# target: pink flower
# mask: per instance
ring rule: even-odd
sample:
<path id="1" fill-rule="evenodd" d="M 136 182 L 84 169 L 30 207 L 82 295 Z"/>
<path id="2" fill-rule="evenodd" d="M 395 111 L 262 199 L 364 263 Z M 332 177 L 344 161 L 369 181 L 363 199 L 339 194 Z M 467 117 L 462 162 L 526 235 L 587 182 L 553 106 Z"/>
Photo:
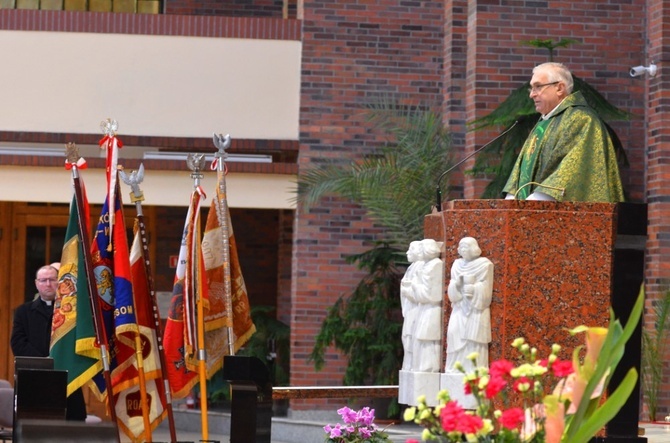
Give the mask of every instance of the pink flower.
<path id="1" fill-rule="evenodd" d="M 546 416 L 545 423 L 545 433 L 546 443 L 560 443 L 564 431 L 565 425 L 564 419 L 565 415 L 564 404 L 560 402 L 557 396 L 553 395 L 548 395 L 543 399 L 544 407 L 544 411 Z"/>
<path id="2" fill-rule="evenodd" d="M 573 362 L 569 360 L 556 360 L 552 366 L 552 370 L 555 376 L 561 378 L 566 377 L 574 372 Z"/>
<path id="3" fill-rule="evenodd" d="M 464 409 L 455 401 L 448 401 L 442 409 L 440 413 L 440 419 L 442 428 L 447 432 L 451 432 L 456 431 L 458 426 L 461 419 L 465 414 Z"/>
<path id="4" fill-rule="evenodd" d="M 419 440 L 413 439 L 407 439 L 405 443 L 420 443 Z"/>
<path id="5" fill-rule="evenodd" d="M 489 381 L 485 389 L 485 394 L 486 398 L 490 399 L 494 398 L 497 394 L 501 392 L 503 388 L 507 385 L 507 383 L 502 376 L 492 376 Z"/>
<path id="6" fill-rule="evenodd" d="M 554 390 L 554 395 L 558 396 L 562 399 L 570 399 L 570 406 L 567 412 L 569 414 L 574 414 L 579 406 L 585 389 L 588 382 L 588 380 L 586 380 L 577 373 L 574 373 L 559 382 Z"/>
<path id="7" fill-rule="evenodd" d="M 493 361 L 490 367 L 489 372 L 491 376 L 499 376 L 501 377 L 506 375 L 510 375 L 511 371 L 514 367 L 513 363 L 504 359 Z"/>
<path id="8" fill-rule="evenodd" d="M 505 428 L 510 429 L 515 429 L 524 422 L 524 411 L 520 408 L 516 407 L 503 411 L 503 412 L 499 420 L 501 425 Z"/>
<path id="9" fill-rule="evenodd" d="M 467 381 L 466 381 L 464 385 L 464 393 L 467 395 L 472 394 L 472 387 L 474 386 L 478 386 L 480 380 L 479 376 L 473 380 Z"/>
<path id="10" fill-rule="evenodd" d="M 474 434 L 483 428 L 483 421 L 481 417 L 474 415 L 463 413 L 458 422 L 456 430 L 465 434 Z"/>

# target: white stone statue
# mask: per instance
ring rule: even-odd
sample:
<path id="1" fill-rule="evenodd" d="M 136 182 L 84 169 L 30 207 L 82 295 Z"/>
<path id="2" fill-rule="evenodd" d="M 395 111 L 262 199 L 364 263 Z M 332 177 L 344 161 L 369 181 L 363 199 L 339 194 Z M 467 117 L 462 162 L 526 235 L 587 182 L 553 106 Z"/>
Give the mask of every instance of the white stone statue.
<path id="1" fill-rule="evenodd" d="M 417 274 L 417 270 L 425 263 L 420 259 L 421 255 L 421 241 L 414 241 L 410 243 L 407 253 L 407 259 L 410 264 L 405 273 L 401 281 L 400 293 L 402 313 L 403 317 L 402 340 L 404 355 L 402 370 L 411 370 L 412 361 L 413 335 L 417 310 L 417 306 L 413 286 L 413 281 Z"/>
<path id="2" fill-rule="evenodd" d="M 421 242 L 421 255 L 420 259 L 425 263 L 417 269 L 417 274 L 413 280 L 413 294 L 417 305 L 416 310 L 412 356 L 412 371 L 419 372 L 430 372 L 439 373 L 441 369 L 442 355 L 441 349 L 443 316 L 442 305 L 444 293 L 443 283 L 444 263 L 439 257 L 442 244 L 430 239 L 425 239 Z"/>
<path id="3" fill-rule="evenodd" d="M 481 251 L 476 240 L 471 237 L 465 237 L 459 241 L 458 253 L 462 258 L 455 260 L 451 270 L 451 278 L 448 288 L 448 296 L 452 307 L 452 311 L 448 322 L 447 337 L 447 356 L 445 369 L 447 373 L 456 371 L 454 364 L 459 361 L 469 371 L 475 369 L 466 357 L 475 351 L 479 354 L 476 363 L 476 367 L 488 367 L 488 348 L 491 338 L 490 306 L 492 297 L 494 266 L 490 260 L 481 256 Z"/>

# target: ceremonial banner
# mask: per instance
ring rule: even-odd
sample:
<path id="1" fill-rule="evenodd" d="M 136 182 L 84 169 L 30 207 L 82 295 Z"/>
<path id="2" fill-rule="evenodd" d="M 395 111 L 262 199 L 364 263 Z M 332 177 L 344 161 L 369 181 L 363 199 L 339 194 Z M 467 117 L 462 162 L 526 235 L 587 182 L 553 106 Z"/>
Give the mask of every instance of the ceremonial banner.
<path id="1" fill-rule="evenodd" d="M 133 364 L 135 352 L 135 335 L 139 333 L 136 320 L 131 281 L 129 255 L 127 239 L 120 195 L 117 181 L 117 189 L 113 196 L 107 196 L 101 214 L 91 249 L 93 268 L 97 286 L 103 321 L 108 340 L 110 356 L 110 365 L 114 393 L 118 392 L 126 381 L 123 378 L 124 370 Z M 113 205 L 115 209 L 114 224 L 110 226 L 110 201 L 116 201 Z"/>
<path id="2" fill-rule="evenodd" d="M 221 204 L 221 199 L 217 198 L 212 200 L 207 219 L 202 245 L 202 249 L 206 270 L 210 309 L 205 317 L 206 333 L 206 347 L 208 358 L 208 374 L 209 378 L 222 364 L 224 355 L 228 355 L 227 317 L 225 302 L 224 249 L 224 234 L 217 214 L 224 212 L 217 210 L 217 206 Z M 230 267 L 234 350 L 236 352 L 253 334 L 256 330 L 251 318 L 247 291 L 240 265 L 229 211 L 226 210 Z"/>
<path id="3" fill-rule="evenodd" d="M 147 274 L 142 252 L 142 242 L 137 224 L 130 254 L 130 261 L 134 300 L 136 318 L 141 337 L 143 366 L 146 383 L 147 407 L 152 432 L 167 415 L 163 376 L 160 360 L 157 333 L 154 327 L 153 312 L 153 306 L 150 296 Z M 114 392 L 118 392 L 116 407 L 118 423 L 123 432 L 134 442 L 141 442 L 144 438 L 144 424 L 140 388 L 139 366 L 137 360 L 133 357 L 133 364 L 113 379 L 114 387 Z"/>
<path id="4" fill-rule="evenodd" d="M 198 276 L 204 274 L 204 266 L 200 249 L 199 226 L 200 220 L 199 216 L 202 192 L 198 187 L 192 194 L 186 218 L 175 277 L 172 297 L 164 335 L 164 343 L 168 377 L 173 397 L 178 398 L 185 398 L 198 380 L 198 363 L 196 359 L 197 337 L 196 294 L 202 297 L 206 308 L 206 287 Z"/>
<path id="5" fill-rule="evenodd" d="M 84 213 L 79 215 L 74 198 L 70 206 L 70 213 L 61 260 L 58 288 L 53 314 L 50 355 L 54 360 L 55 369 L 68 371 L 67 395 L 82 387 L 96 375 L 101 372 L 103 367 L 100 358 L 100 348 L 97 343 L 92 314 L 82 243 L 79 238 L 79 222 L 88 227 L 89 220 L 88 205 L 82 188 Z"/>

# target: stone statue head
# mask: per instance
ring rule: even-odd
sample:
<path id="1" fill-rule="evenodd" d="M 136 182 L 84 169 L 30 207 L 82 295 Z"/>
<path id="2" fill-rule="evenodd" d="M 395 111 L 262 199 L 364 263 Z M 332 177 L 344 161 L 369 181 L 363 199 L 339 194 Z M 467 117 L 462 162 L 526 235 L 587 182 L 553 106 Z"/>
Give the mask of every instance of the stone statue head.
<path id="1" fill-rule="evenodd" d="M 406 254 L 409 262 L 412 263 L 420 259 L 421 257 L 421 241 L 412 241 L 410 244 Z"/>
<path id="2" fill-rule="evenodd" d="M 432 239 L 425 239 L 421 241 L 421 245 L 423 252 L 423 258 L 427 261 L 439 257 L 441 251 L 441 247 L 442 243 L 439 243 Z"/>
<path id="3" fill-rule="evenodd" d="M 478 243 L 475 238 L 469 237 L 465 237 L 460 240 L 458 250 L 459 255 L 465 260 L 468 261 L 472 260 L 481 256 L 482 251 L 478 245 Z"/>

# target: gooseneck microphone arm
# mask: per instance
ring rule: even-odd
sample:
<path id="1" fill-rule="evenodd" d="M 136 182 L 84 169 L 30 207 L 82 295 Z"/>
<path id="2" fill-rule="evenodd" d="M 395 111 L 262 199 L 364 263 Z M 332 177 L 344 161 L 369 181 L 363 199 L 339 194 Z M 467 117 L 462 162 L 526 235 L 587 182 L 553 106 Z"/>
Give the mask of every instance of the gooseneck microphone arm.
<path id="1" fill-rule="evenodd" d="M 526 116 L 522 116 L 515 121 L 512 125 L 493 139 L 462 159 L 457 163 L 445 171 L 439 176 L 437 180 L 436 191 L 436 208 L 438 212 L 442 210 L 442 201 L 441 182 L 444 177 L 466 161 L 492 144 L 501 138 L 509 132 L 522 121 L 525 120 Z"/>

